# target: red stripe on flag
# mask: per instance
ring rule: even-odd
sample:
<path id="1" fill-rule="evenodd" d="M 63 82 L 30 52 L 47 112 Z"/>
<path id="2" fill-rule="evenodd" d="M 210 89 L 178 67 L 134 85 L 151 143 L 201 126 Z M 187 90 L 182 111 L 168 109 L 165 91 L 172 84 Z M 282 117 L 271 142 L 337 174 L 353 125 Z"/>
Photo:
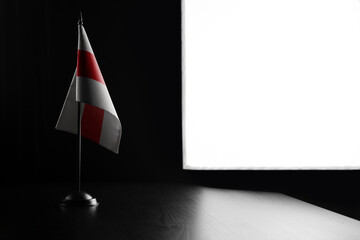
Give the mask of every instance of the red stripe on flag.
<path id="1" fill-rule="evenodd" d="M 104 114 L 104 110 L 93 106 L 88 104 L 85 104 L 85 105 L 82 116 L 81 123 L 81 135 L 86 138 L 91 140 L 97 143 L 99 143 L 102 129 L 103 118 Z"/>
<path id="2" fill-rule="evenodd" d="M 104 80 L 102 75 L 95 57 L 92 53 L 82 50 L 78 50 L 77 65 L 77 76 L 85 77 L 93 79 L 101 83 L 105 84 Z"/>

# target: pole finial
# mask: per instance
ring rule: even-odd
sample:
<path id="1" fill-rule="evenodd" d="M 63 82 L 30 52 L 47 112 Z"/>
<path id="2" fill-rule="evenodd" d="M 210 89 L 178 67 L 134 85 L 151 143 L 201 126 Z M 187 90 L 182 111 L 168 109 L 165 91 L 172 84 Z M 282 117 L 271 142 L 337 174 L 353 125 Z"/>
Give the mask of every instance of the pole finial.
<path id="1" fill-rule="evenodd" d="M 78 21 L 78 25 L 83 25 L 83 20 L 82 13 L 80 10 L 79 20 Z"/>

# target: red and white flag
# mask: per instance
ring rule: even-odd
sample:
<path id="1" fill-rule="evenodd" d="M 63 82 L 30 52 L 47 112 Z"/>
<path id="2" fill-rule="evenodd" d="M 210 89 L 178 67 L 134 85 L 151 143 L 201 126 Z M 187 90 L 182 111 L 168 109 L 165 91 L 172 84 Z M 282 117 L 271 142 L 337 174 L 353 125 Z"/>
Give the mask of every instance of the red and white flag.
<path id="1" fill-rule="evenodd" d="M 77 122 L 78 102 L 81 102 L 81 136 L 91 140 L 112 151 L 118 154 L 119 145 L 122 132 L 122 127 L 111 99 L 91 46 L 84 28 L 81 23 L 79 25 L 77 66 L 61 112 L 58 121 L 56 125 L 56 129 L 66 131 L 77 135 Z"/>

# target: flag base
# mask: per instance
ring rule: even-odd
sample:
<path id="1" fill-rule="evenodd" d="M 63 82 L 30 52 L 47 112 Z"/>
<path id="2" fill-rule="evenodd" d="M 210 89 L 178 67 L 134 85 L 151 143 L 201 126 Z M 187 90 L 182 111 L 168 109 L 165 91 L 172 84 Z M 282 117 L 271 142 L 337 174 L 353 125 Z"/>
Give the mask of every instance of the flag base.
<path id="1" fill-rule="evenodd" d="M 61 206 L 68 207 L 86 207 L 95 206 L 99 204 L 96 199 L 97 198 L 94 198 L 90 195 L 88 193 L 84 192 L 80 191 L 82 192 L 76 192 L 72 193 L 65 197 L 60 204 Z"/>

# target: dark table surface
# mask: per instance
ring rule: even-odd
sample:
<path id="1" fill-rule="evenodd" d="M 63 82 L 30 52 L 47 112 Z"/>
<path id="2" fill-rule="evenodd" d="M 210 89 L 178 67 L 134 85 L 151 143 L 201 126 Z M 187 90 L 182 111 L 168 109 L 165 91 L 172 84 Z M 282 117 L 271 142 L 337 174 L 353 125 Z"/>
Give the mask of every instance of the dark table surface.
<path id="1" fill-rule="evenodd" d="M 125 239 L 163 240 L 190 239 L 196 240 L 235 239 L 258 240 L 268 239 L 285 240 L 293 239 L 360 240 L 360 221 L 338 214 L 279 193 L 235 190 L 204 187 L 193 185 L 154 183 L 125 183 L 119 184 L 97 183 L 99 184 L 84 184 L 84 190 L 96 197 L 100 204 L 96 207 L 60 207 L 58 203 L 70 192 L 72 186 L 55 184 L 41 185 L 12 185 L 2 186 L 0 225 L 0 239 Z"/>

